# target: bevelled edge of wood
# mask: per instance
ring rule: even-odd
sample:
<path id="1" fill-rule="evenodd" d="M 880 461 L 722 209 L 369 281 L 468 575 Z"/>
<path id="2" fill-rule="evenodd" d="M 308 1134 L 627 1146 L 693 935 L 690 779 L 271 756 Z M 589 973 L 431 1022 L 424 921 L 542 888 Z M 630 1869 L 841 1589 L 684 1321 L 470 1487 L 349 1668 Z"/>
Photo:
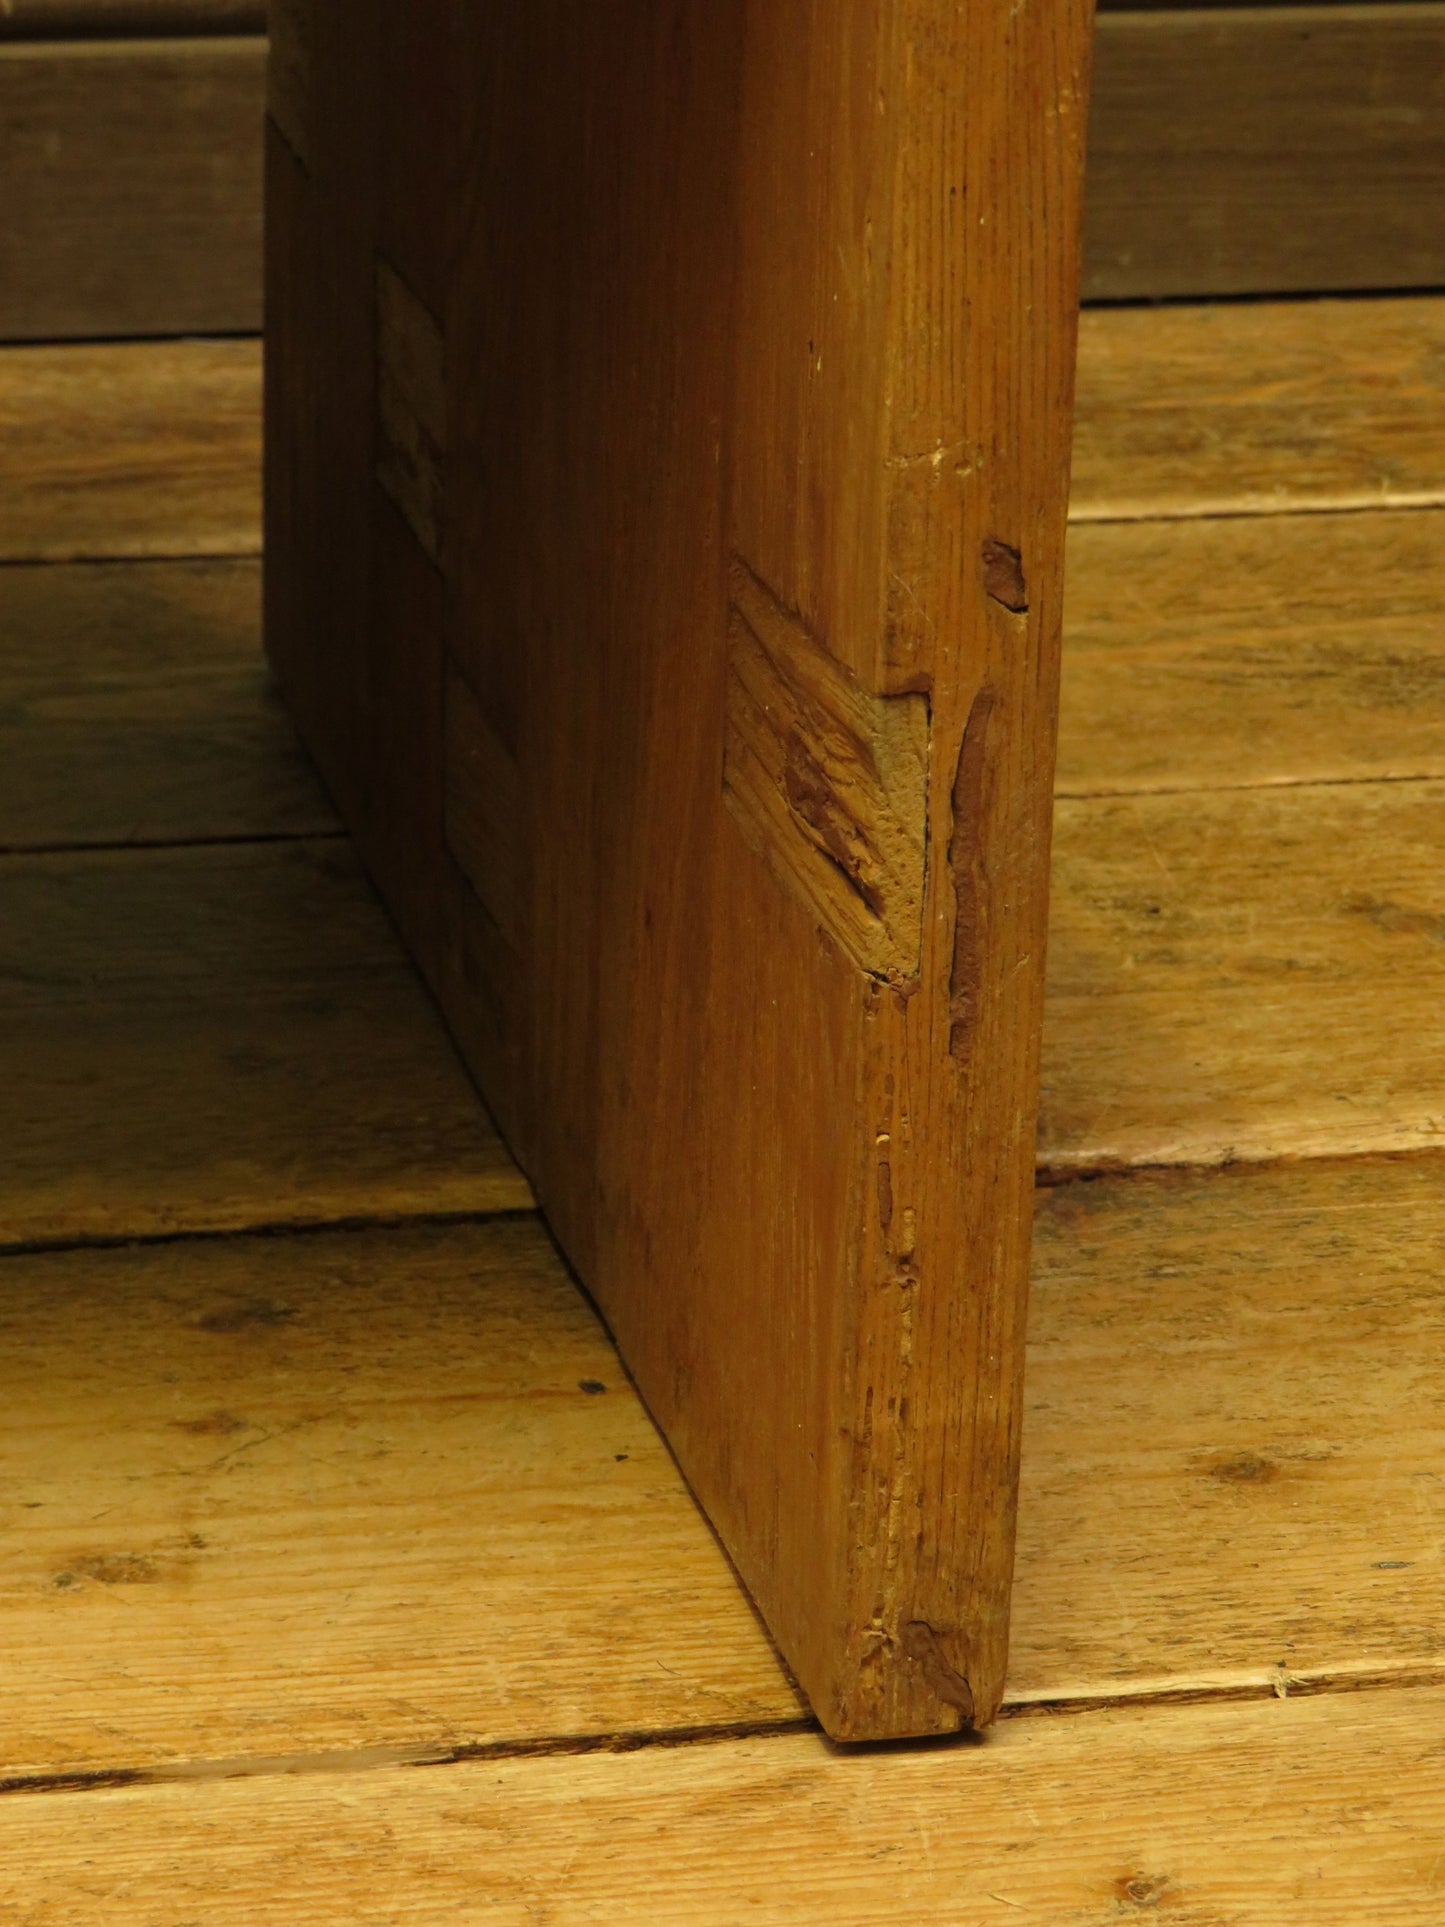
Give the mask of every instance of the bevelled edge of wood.
<path id="1" fill-rule="evenodd" d="M 729 570 L 728 686 L 722 786 L 734 819 L 784 887 L 837 939 L 860 969 L 888 983 L 916 983 L 921 957 L 926 851 L 930 734 L 927 699 L 921 694 L 873 697 L 817 641 L 737 557 Z"/>
<path id="2" fill-rule="evenodd" d="M 399 1769 L 112 1787 L 77 1798 L 57 1790 L 7 1802 L 8 1852 L 0 1892 L 32 1927 L 77 1927 L 102 1908 L 113 1927 L 153 1927 L 158 1895 L 205 1896 L 205 1917 L 223 1927 L 269 1914 L 301 1927 L 393 1918 L 398 1894 L 417 1918 L 626 1927 L 642 1920 L 727 1927 L 741 1919 L 958 1927 L 959 1921 L 1112 1921 L 1126 1917 L 1235 1922 L 1252 1927 L 1307 1918 L 1311 1927 L 1416 1927 L 1436 1918 L 1445 1790 L 1439 1755 L 1445 1688 L 1423 1687 L 1250 1704 L 1192 1705 L 1004 1722 L 986 1742 L 841 1757 L 815 1734 L 787 1734 L 663 1748 L 461 1763 L 426 1772 Z"/>
<path id="3" fill-rule="evenodd" d="M 0 169 L 7 186 L 0 212 L 0 340 L 44 340 L 251 332 L 261 325 L 261 132 L 266 44 L 261 37 L 194 38 L 0 42 Z"/>

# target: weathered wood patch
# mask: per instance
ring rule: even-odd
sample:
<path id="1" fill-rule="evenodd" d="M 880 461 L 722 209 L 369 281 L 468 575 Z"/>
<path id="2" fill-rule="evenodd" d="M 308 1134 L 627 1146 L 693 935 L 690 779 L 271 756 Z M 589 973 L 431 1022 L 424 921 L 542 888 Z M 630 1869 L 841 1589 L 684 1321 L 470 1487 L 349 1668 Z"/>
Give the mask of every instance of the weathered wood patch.
<path id="1" fill-rule="evenodd" d="M 894 982 L 916 978 L 920 961 L 926 846 L 929 715 L 923 695 L 879 697 L 865 690 L 742 563 L 735 560 L 730 575 L 729 651 L 724 788 L 729 807 L 749 841 L 763 854 L 779 883 L 809 909 L 863 970 Z"/>

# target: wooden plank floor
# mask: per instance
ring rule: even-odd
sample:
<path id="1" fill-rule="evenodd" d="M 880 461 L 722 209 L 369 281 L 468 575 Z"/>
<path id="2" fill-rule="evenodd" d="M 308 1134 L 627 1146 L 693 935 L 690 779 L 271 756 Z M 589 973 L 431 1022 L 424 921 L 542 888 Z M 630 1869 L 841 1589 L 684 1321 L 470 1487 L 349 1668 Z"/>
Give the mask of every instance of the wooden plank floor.
<path id="1" fill-rule="evenodd" d="M 27 1920 L 940 1921 L 1438 1922 L 1445 1910 L 1445 1370 L 1445 1064 L 1435 1032 L 1445 900 L 1434 855 L 1445 816 L 1445 509 L 1445 304 L 1413 300 L 1088 316 L 1070 585 L 1051 993 L 1009 1715 L 984 1743 L 839 1755 L 819 1739 L 588 1306 L 562 1267 L 257 675 L 242 349 L 212 431 L 210 350 L 117 367 L 93 419 L 68 367 L 0 357 L 0 412 L 19 425 L 0 457 L 40 479 L 0 529 L 0 1137 L 0 1467 L 0 1650 L 25 1656 L 0 1679 L 0 1917 Z M 184 434 L 138 460 L 166 381 Z"/>
<path id="2" fill-rule="evenodd" d="M 735 1927 L 736 1923 L 933 1927 L 1116 1927 L 1120 1921 L 1202 1927 L 1432 1927 L 1440 1918 L 1445 1808 L 1440 1742 L 1445 1690 L 1432 1688 L 1241 1704 L 1102 1709 L 1073 1718 L 1008 1720 L 985 1745 L 838 1755 L 812 1734 L 727 1738 L 629 1752 L 493 1759 L 436 1769 L 213 1780 L 15 1799 L 0 1892 L 28 1927 L 59 1927 L 103 1918 L 115 1927 L 283 1921 L 290 1927 L 468 1921 L 546 1927 Z"/>

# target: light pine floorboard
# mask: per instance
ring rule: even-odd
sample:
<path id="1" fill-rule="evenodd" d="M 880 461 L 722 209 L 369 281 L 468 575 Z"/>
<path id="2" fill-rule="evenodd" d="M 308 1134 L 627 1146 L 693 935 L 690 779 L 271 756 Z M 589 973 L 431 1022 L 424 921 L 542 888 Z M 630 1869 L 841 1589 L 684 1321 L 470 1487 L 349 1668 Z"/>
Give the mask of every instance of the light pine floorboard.
<path id="1" fill-rule="evenodd" d="M 578 1756 L 490 1760 L 439 1768 L 206 1781 L 0 1801 L 0 1902 L 29 1927 L 285 1921 L 287 1926 L 483 1922 L 493 1926 L 733 1927 L 739 1921 L 861 1927 L 896 1921 L 915 1927 L 1117 1927 L 1120 1922 L 1177 1922 L 1182 1927 L 1429 1927 L 1439 1919 L 1445 1835 L 1444 1689 L 1415 1689 L 1265 1702 L 1099 1710 L 1084 1716 L 1006 1720 L 984 1744 L 836 1753 L 811 1733 Z"/>
<path id="2" fill-rule="evenodd" d="M 0 569 L 0 851 L 234 839 L 339 831 L 339 825 L 270 684 L 260 653 L 260 571 L 255 558 L 65 565 L 15 565 Z"/>
<path id="3" fill-rule="evenodd" d="M 1197 1164 L 1429 1148 L 1445 1142 L 1445 1030 L 1436 1019 L 1445 993 L 1445 782 L 1329 784 L 1062 803 L 1058 808 L 1038 1156 L 1042 1168 L 1057 1173 L 1141 1164 Z"/>
<path id="4" fill-rule="evenodd" d="M 531 1217 L 494 1224 L 220 1240 L 8 1258 L 0 1323 L 0 1480 L 8 1529 L 0 1538 L 0 1617 L 6 1648 L 31 1655 L 0 1684 L 3 1772 L 9 1779 L 307 1757 L 429 1758 L 463 1748 L 804 1721 L 804 1711 L 594 1318 Z M 1039 1198 L 1010 1697 L 1012 1705 L 1445 1677 L 1445 1309 L 1436 1284 L 1445 1255 L 1445 1159 L 1108 1181 L 1043 1191 Z"/>
<path id="5" fill-rule="evenodd" d="M 1060 736 L 1056 794 L 1061 798 L 1445 776 L 1445 512 L 1386 510 L 1320 516 L 1305 514 L 1074 525 L 1069 534 Z"/>
<path id="6" fill-rule="evenodd" d="M 1045 1189 L 1038 1194 L 1009 1695 L 1014 1703 L 1359 1680 L 1445 1677 L 1445 1158 L 1419 1157 L 1138 1176 Z"/>
<path id="7" fill-rule="evenodd" d="M 527 1207 L 531 1194 L 497 1137 L 429 1002 L 345 842 L 330 840 L 0 858 L 0 1144 L 0 1245 L 146 1236 L 430 1212 L 472 1212 Z"/>
<path id="8" fill-rule="evenodd" d="M 1399 510 L 1080 525 L 1072 528 L 1039 1147 L 1040 1166 L 1055 1174 L 1153 1164 L 1200 1164 L 1429 1149 L 1445 1143 L 1445 1034 L 1433 1019 L 1445 987 L 1445 888 L 1440 857 L 1445 753 L 1445 513 Z"/>
<path id="9" fill-rule="evenodd" d="M 0 561 L 209 554 L 256 554 L 260 547 L 261 363 L 259 342 L 246 340 L 133 342 L 7 348 L 0 352 Z"/>
<path id="10" fill-rule="evenodd" d="M 6 0 L 0 11 L 0 172 L 7 189 L 0 215 L 0 332 L 7 340 L 101 339 L 257 329 L 261 322 L 262 130 L 266 55 L 265 39 L 226 37 L 239 9 L 209 6 L 200 11 L 129 4 L 50 8 L 52 38 L 28 0 Z"/>
<path id="11" fill-rule="evenodd" d="M 1082 318 L 1071 515 L 1078 520 L 1186 517 L 1437 504 L 1445 500 L 1445 297 L 1421 296 L 1084 311 Z"/>
<path id="12" fill-rule="evenodd" d="M 298 1755 L 436 1755 L 464 1745 L 804 1719 L 803 1709 L 600 1328 L 533 1216 L 482 1225 L 232 1239 L 10 1258 L 0 1308 L 0 1645 L 31 1657 L 0 1679 L 1 1777 Z"/>

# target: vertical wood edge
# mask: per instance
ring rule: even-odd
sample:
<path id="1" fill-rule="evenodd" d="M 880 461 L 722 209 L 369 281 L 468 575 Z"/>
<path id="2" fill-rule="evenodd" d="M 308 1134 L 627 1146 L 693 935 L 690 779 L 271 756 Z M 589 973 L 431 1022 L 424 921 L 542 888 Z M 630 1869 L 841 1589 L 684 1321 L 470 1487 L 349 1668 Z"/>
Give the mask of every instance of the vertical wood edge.
<path id="1" fill-rule="evenodd" d="M 877 1183 L 866 1188 L 844 1428 L 876 1461 L 871 1477 L 857 1479 L 850 1613 L 857 1677 L 842 1682 L 840 1731 L 859 1738 L 987 1724 L 1003 1699 L 1016 1506 L 1046 917 L 1091 8 L 1081 3 L 948 18 L 919 0 L 899 18 L 899 62 L 908 79 L 899 108 L 887 355 L 893 373 L 886 462 L 885 687 L 928 690 L 933 720 L 929 867 L 920 994 L 875 990 L 866 1013 L 861 1107 L 876 1148 Z"/>

